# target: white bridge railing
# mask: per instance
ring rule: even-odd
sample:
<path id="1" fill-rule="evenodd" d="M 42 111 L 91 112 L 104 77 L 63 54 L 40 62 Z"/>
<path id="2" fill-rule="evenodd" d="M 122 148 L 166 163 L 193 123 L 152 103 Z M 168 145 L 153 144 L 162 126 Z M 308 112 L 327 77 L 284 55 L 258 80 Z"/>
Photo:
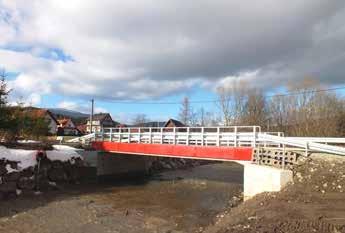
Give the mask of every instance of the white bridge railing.
<path id="1" fill-rule="evenodd" d="M 172 127 L 134 128 L 104 128 L 102 132 L 98 134 L 96 140 L 107 141 L 130 143 L 165 144 L 188 145 L 213 146 L 252 146 L 254 147 L 259 143 L 257 135 L 262 132 L 260 126 L 234 126 L 232 127 Z"/>
<path id="2" fill-rule="evenodd" d="M 223 146 L 246 147 L 252 147 L 256 148 L 261 147 L 270 147 L 286 149 L 293 149 L 309 151 L 314 151 L 345 155 L 345 148 L 338 145 L 345 144 L 345 138 L 330 138 L 300 137 L 284 137 L 283 132 L 262 132 L 260 126 L 231 126 L 227 127 L 154 127 L 150 128 L 146 127 L 140 128 L 103 128 L 102 131 L 93 135 L 95 141 L 104 141 L 128 143 L 163 144 L 184 145 L 207 146 Z M 328 143 L 337 145 L 327 145 Z"/>

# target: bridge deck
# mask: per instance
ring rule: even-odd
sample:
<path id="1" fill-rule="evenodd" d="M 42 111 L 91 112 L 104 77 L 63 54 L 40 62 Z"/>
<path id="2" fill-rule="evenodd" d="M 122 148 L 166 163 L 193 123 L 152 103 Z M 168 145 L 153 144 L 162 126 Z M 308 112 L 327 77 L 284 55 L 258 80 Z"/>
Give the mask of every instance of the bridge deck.
<path id="1" fill-rule="evenodd" d="M 253 149 L 250 147 L 227 147 L 205 146 L 196 146 L 161 144 L 149 144 L 129 143 L 109 142 L 105 142 L 97 141 L 92 143 L 93 148 L 97 150 L 111 152 L 115 153 L 132 154 L 136 154 L 152 156 L 171 157 L 181 158 L 200 159 L 214 160 L 225 161 L 251 161 L 252 159 Z"/>

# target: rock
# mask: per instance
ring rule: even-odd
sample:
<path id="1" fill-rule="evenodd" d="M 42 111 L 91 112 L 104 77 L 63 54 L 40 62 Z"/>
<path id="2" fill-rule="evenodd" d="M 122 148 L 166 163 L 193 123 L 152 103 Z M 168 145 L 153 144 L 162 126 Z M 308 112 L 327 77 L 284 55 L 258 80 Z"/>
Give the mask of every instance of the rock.
<path id="1" fill-rule="evenodd" d="M 68 181 L 71 182 L 77 182 L 80 178 L 80 174 L 77 168 L 75 167 L 67 167 L 66 169 L 65 167 L 65 172 L 67 176 Z"/>
<path id="2" fill-rule="evenodd" d="M 62 168 L 63 168 L 63 163 L 60 161 L 53 161 L 51 162 L 52 168 L 57 168 L 55 169 Z"/>
<path id="3" fill-rule="evenodd" d="M 7 182 L 0 185 L 0 192 L 7 193 L 9 193 L 16 192 L 17 188 L 16 182 Z"/>
<path id="4" fill-rule="evenodd" d="M 35 183 L 34 179 L 26 177 L 22 177 L 18 180 L 17 185 L 20 189 L 27 190 L 33 190 L 35 187 Z"/>
<path id="5" fill-rule="evenodd" d="M 64 170 L 65 169 L 59 168 L 55 168 L 53 169 L 52 169 L 48 172 L 48 176 L 49 180 L 57 182 L 62 181 L 67 181 L 67 176 Z"/>
<path id="6" fill-rule="evenodd" d="M 22 171 L 21 172 L 21 177 L 32 177 L 34 175 L 33 168 L 28 168 L 26 169 Z"/>
<path id="7" fill-rule="evenodd" d="M 0 176 L 1 176 L 7 173 L 7 169 L 6 169 L 5 165 L 0 165 Z"/>
<path id="8" fill-rule="evenodd" d="M 4 180 L 7 182 L 11 181 L 15 181 L 19 180 L 20 176 L 21 176 L 20 172 L 12 172 L 10 173 L 9 173 L 4 176 Z"/>

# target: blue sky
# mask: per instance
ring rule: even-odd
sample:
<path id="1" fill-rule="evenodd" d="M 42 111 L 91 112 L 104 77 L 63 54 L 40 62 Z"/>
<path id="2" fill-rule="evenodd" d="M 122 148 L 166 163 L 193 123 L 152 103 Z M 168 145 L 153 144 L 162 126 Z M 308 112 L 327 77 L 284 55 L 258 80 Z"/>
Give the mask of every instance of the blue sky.
<path id="1" fill-rule="evenodd" d="M 128 122 L 138 113 L 143 113 L 153 120 L 161 120 L 178 115 L 179 105 L 120 104 L 115 102 L 122 101 L 163 102 L 180 102 L 186 95 L 192 101 L 216 99 L 216 89 L 221 86 L 230 87 L 236 79 L 271 93 L 284 91 L 284 87 L 290 83 L 298 83 L 307 76 L 326 87 L 344 86 L 345 42 L 345 2 L 341 0 L 290 0 L 265 0 L 254 3 L 250 0 L 206 0 L 181 2 L 176 0 L 158 1 L 143 0 L 139 2 L 134 0 L 122 1 L 92 0 L 88 1 L 72 0 L 68 1 L 42 0 L 33 0 L 29 4 L 19 0 L 0 0 L 0 66 L 8 72 L 9 86 L 13 88 L 11 102 L 15 102 L 20 98 L 26 103 L 41 107 L 62 107 L 85 112 L 89 111 L 91 98 L 96 99 L 96 111 L 110 111 L 116 120 Z M 215 112 L 219 110 L 212 102 L 203 104 L 193 104 L 193 108 L 197 110 L 202 107 L 207 111 Z"/>

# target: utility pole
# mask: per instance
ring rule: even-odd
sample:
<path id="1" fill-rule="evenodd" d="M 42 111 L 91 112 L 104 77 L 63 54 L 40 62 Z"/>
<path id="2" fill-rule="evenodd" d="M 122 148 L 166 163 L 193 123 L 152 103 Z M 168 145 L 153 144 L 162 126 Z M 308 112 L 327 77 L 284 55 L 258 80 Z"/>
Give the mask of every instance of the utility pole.
<path id="1" fill-rule="evenodd" d="M 93 125 L 94 111 L 94 99 L 91 99 L 91 108 L 90 123 L 90 133 L 93 133 Z"/>

